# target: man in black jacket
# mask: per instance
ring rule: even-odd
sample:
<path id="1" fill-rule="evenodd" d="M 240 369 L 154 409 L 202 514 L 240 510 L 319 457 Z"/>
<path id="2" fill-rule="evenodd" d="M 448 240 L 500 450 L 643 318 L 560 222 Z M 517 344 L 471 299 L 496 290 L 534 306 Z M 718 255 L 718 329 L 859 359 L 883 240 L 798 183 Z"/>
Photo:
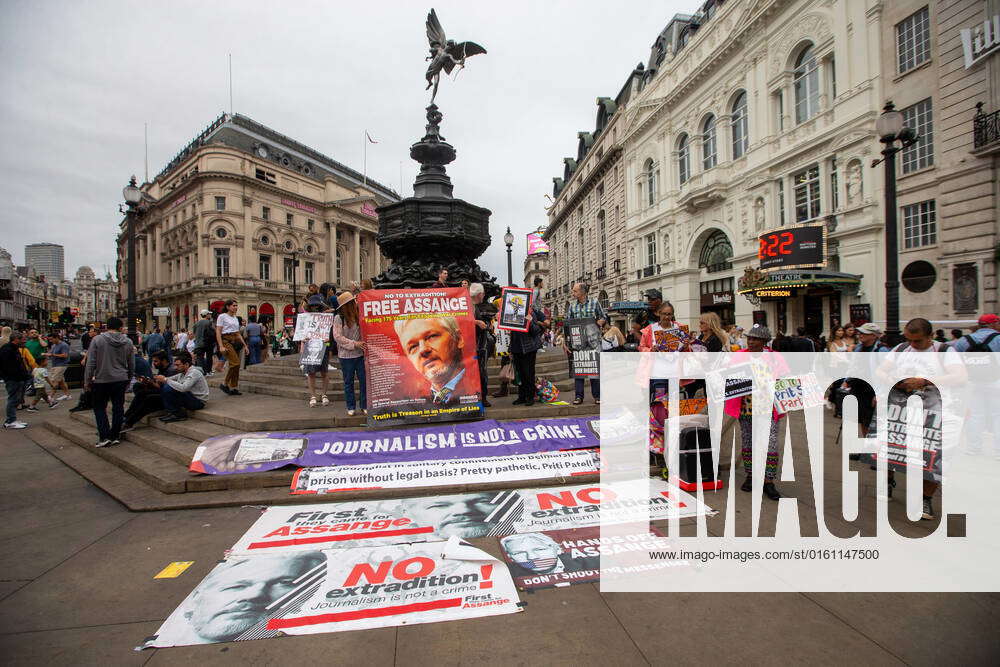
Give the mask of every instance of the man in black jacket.
<path id="1" fill-rule="evenodd" d="M 6 429 L 22 429 L 27 427 L 26 423 L 17 420 L 16 409 L 22 400 L 24 391 L 31 379 L 31 375 L 20 349 L 24 343 L 24 334 L 20 332 L 15 332 L 11 334 L 9 342 L 0 348 L 0 376 L 4 381 L 7 394 L 6 414 L 3 426 Z"/>

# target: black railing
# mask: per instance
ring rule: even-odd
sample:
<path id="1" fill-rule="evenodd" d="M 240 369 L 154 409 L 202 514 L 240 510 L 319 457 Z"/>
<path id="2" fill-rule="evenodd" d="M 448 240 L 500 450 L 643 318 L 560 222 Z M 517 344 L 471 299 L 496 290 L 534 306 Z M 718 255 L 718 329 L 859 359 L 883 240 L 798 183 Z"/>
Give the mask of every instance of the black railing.
<path id="1" fill-rule="evenodd" d="M 998 142 L 1000 139 L 1000 110 L 984 113 L 982 110 L 983 102 L 977 103 L 977 112 L 973 120 L 974 142 L 974 148 L 978 149 Z"/>
<path id="2" fill-rule="evenodd" d="M 654 264 L 646 267 L 642 269 L 642 277 L 647 277 L 658 274 L 658 265 Z"/>
<path id="3" fill-rule="evenodd" d="M 596 277 L 598 280 L 602 280 L 606 278 L 607 274 L 606 267 L 602 266 L 597 268 L 595 272 Z"/>

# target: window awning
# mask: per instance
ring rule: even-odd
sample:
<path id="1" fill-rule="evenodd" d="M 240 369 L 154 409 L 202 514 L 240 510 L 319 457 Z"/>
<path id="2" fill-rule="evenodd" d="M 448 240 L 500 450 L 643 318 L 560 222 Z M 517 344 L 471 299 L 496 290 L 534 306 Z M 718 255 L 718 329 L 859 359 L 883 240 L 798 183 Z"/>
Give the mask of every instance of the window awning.
<path id="1" fill-rule="evenodd" d="M 644 312 L 648 310 L 648 304 L 644 301 L 617 301 L 611 303 L 608 309 L 609 312 L 620 312 L 625 313 L 640 312 Z"/>

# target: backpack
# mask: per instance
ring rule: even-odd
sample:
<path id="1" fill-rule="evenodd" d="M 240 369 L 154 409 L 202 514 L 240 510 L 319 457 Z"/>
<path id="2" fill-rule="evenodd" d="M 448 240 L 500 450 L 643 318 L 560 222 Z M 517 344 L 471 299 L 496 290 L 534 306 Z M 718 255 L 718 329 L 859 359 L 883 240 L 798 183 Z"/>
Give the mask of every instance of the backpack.
<path id="1" fill-rule="evenodd" d="M 969 346 L 967 352 L 962 357 L 970 379 L 984 382 L 996 380 L 998 372 L 996 367 L 997 363 L 994 359 L 992 350 L 988 347 L 996 337 L 1000 336 L 1000 332 L 993 332 L 981 342 L 977 342 L 971 335 L 963 336 Z"/>
<path id="2" fill-rule="evenodd" d="M 537 401 L 544 403 L 550 403 L 556 401 L 559 395 L 559 390 L 552 382 L 541 377 L 537 377 L 535 382 Z"/>

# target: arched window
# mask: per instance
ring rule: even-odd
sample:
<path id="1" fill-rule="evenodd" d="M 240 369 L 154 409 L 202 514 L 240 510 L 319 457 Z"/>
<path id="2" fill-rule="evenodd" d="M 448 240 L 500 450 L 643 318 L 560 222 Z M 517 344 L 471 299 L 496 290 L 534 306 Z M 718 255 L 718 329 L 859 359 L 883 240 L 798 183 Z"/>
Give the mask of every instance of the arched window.
<path id="1" fill-rule="evenodd" d="M 598 296 L 598 301 L 603 309 L 607 310 L 610 308 L 610 304 L 609 297 L 607 291 L 601 290 Z"/>
<path id="2" fill-rule="evenodd" d="M 716 121 L 715 115 L 709 115 L 705 120 L 703 125 L 702 138 L 703 170 L 707 170 L 713 168 L 717 163 Z"/>
<path id="3" fill-rule="evenodd" d="M 657 172 L 656 165 L 650 157 L 645 163 L 644 170 L 646 185 L 647 205 L 651 206 L 655 203 L 657 195 Z"/>
<path id="4" fill-rule="evenodd" d="M 677 148 L 678 152 L 678 169 L 679 183 L 683 185 L 690 177 L 690 149 L 688 135 L 682 134 L 678 140 Z"/>
<path id="5" fill-rule="evenodd" d="M 794 87 L 796 122 L 801 123 L 811 118 L 818 112 L 819 100 L 819 78 L 817 61 L 811 46 L 803 50 L 797 59 L 794 74 Z"/>
<path id="6" fill-rule="evenodd" d="M 709 236 L 702 248 L 699 260 L 699 267 L 704 268 L 710 273 L 732 269 L 731 259 L 733 255 L 733 250 L 730 241 L 724 232 L 717 230 Z"/>
<path id="7" fill-rule="evenodd" d="M 731 117 L 732 141 L 732 151 L 733 159 L 737 159 L 743 156 L 748 149 L 749 142 L 748 129 L 747 97 L 745 92 L 741 91 L 733 103 Z"/>

